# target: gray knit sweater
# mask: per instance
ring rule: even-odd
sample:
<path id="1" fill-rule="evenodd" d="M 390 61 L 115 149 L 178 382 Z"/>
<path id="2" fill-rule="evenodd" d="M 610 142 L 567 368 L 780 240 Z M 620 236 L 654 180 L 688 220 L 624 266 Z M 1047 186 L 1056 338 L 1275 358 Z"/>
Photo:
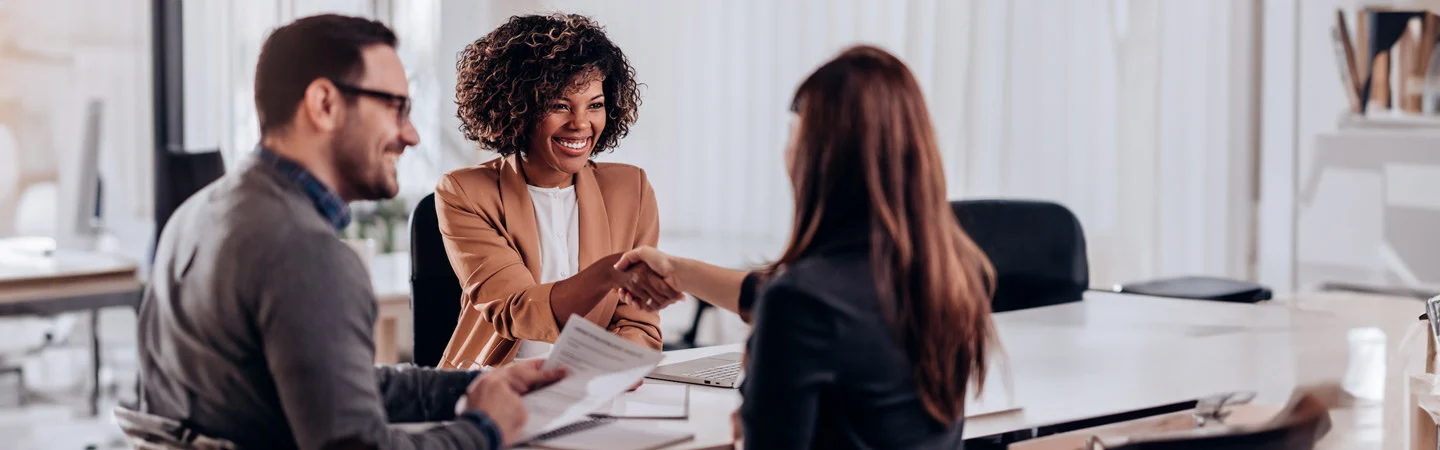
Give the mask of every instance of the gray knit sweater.
<path id="1" fill-rule="evenodd" d="M 380 449 L 489 449 L 498 447 L 495 425 L 481 414 L 465 414 L 465 419 L 415 434 L 391 428 L 386 423 L 452 420 L 455 403 L 473 376 L 470 372 L 373 366 L 373 327 L 378 311 L 368 272 L 356 253 L 344 244 L 298 183 L 267 163 L 254 158 L 184 202 L 165 226 L 140 312 L 141 409 L 146 413 L 179 420 L 204 435 L 230 440 L 245 448 L 314 450 L 341 440 L 371 444 Z"/>

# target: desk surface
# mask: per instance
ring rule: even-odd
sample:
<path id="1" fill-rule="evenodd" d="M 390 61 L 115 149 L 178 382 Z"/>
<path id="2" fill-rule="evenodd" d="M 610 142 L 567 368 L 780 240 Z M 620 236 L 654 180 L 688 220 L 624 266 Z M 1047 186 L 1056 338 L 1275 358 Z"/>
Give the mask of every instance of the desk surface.
<path id="1" fill-rule="evenodd" d="M 1345 371 L 1346 331 L 1333 315 L 1276 304 L 1255 305 L 1168 299 L 1091 291 L 1084 302 L 998 314 L 995 318 L 1013 375 L 1014 402 L 1022 409 L 968 418 L 964 429 L 968 439 L 1181 402 L 1228 391 L 1251 390 L 1258 392 L 1257 402 L 1283 403 L 1295 386 L 1317 381 L 1338 379 Z M 644 425 L 695 432 L 695 440 L 670 448 L 683 449 L 721 448 L 730 443 L 731 429 L 729 415 L 741 402 L 738 390 L 691 386 L 691 417 L 687 420 L 646 420 Z M 666 353 L 665 364 L 739 350 L 739 344 L 670 352 Z M 1000 377 L 994 375 L 987 385 L 987 392 L 1005 392 Z"/>
<path id="2" fill-rule="evenodd" d="M 77 278 L 124 274 L 129 274 L 133 277 L 137 271 L 138 265 L 133 261 L 117 255 L 108 253 L 49 249 L 42 243 L 43 239 L 7 238 L 0 240 L 0 287 L 8 286 L 20 283 L 51 283 Z"/>
<path id="3" fill-rule="evenodd" d="M 137 264 L 113 255 L 97 253 L 61 251 L 49 255 L 0 245 L 0 315 L 17 314 L 50 314 L 68 311 L 103 307 L 132 305 L 137 303 L 143 284 L 137 277 Z"/>
<path id="4" fill-rule="evenodd" d="M 1346 330 L 1366 324 L 1354 315 L 1383 313 L 1361 309 L 1338 316 L 1329 308 L 1314 308 L 1314 302 L 1244 304 L 1159 298 L 1091 291 L 1082 302 L 996 314 L 995 318 L 1013 375 L 1013 402 L 1022 409 L 968 418 L 965 431 L 967 439 L 1170 404 L 1234 390 L 1255 390 L 1258 402 L 1282 403 L 1297 385 L 1340 379 L 1346 372 L 1350 345 Z M 698 449 L 728 446 L 730 439 L 729 415 L 740 403 L 738 390 L 691 386 L 691 419 L 644 421 L 647 425 L 696 433 L 696 440 L 671 448 Z M 408 262 L 403 254 L 376 257 L 373 283 L 382 303 L 402 304 L 408 297 Z M 740 349 L 737 345 L 668 352 L 666 364 Z M 990 378 L 984 403 L 993 404 L 992 396 L 1007 394 L 1001 377 Z M 1383 312 L 1387 316 L 1411 316 L 1409 310 Z M 1415 301 L 1414 314 L 1423 309 Z"/>

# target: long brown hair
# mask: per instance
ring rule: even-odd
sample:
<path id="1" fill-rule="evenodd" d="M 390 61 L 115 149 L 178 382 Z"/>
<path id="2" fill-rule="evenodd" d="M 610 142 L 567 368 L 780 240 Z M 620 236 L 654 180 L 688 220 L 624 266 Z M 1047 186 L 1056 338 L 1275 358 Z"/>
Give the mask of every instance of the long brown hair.
<path id="1" fill-rule="evenodd" d="M 959 225 L 947 201 L 945 178 L 932 124 L 919 85 L 907 67 L 896 57 L 873 46 L 852 47 L 815 71 L 798 87 L 792 107 L 800 116 L 798 133 L 792 142 L 791 177 L 795 193 L 795 214 L 789 246 L 770 270 L 778 271 L 798 260 L 838 229 L 868 223 L 873 268 L 883 307 L 914 368 L 914 376 L 928 414 L 947 424 L 962 417 L 968 380 L 977 380 L 977 396 L 986 374 L 987 348 L 996 339 L 990 305 L 994 275 L 989 261 Z"/>

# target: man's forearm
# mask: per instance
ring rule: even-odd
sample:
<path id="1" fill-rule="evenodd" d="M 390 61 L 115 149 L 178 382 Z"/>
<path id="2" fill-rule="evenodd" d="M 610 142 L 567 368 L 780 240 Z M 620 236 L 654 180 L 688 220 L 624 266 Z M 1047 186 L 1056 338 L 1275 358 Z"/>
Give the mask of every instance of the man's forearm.
<path id="1" fill-rule="evenodd" d="M 379 394 L 385 407 L 388 421 L 394 423 L 441 421 L 453 419 L 455 402 L 465 393 L 466 388 L 478 372 L 458 370 L 440 370 L 409 365 L 375 366 Z"/>
<path id="2" fill-rule="evenodd" d="M 393 429 L 384 430 L 393 448 L 449 448 L 455 444 L 465 448 L 499 449 L 503 441 L 499 428 L 489 417 L 477 412 L 468 412 L 458 417 L 455 413 L 456 405 L 470 383 L 481 372 L 458 370 L 442 370 L 404 365 L 375 366 L 379 390 L 390 423 L 454 421 L 449 424 L 439 426 L 415 433 L 409 433 Z"/>

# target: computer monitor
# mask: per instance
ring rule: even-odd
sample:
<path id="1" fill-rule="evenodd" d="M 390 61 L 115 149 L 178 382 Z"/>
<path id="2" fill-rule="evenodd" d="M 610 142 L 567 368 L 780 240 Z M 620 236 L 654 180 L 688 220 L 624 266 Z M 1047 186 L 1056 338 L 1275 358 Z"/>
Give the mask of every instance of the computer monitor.
<path id="1" fill-rule="evenodd" d="M 63 208 L 60 212 L 59 228 L 56 234 L 56 244 L 58 249 L 92 251 L 102 231 L 101 221 L 102 203 L 101 183 L 99 170 L 103 112 L 104 103 L 96 98 L 87 102 L 82 141 L 71 171 L 62 170 L 61 189 Z"/>

